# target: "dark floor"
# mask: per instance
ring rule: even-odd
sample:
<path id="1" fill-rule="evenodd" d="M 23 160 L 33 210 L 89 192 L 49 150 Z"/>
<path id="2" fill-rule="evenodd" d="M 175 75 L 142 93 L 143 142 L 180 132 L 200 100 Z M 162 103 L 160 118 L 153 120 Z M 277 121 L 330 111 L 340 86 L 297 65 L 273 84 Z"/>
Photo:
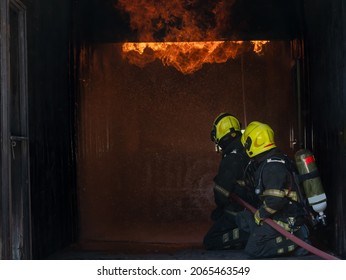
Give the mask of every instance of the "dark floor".
<path id="1" fill-rule="evenodd" d="M 251 258 L 247 256 L 243 250 L 231 250 L 209 251 L 194 245 L 189 248 L 185 246 L 184 247 L 173 245 L 148 245 L 130 243 L 126 244 L 118 244 L 116 249 L 112 243 L 107 250 L 107 244 L 99 245 L 74 245 L 50 256 L 46 259 L 57 260 L 229 260 L 246 260 Z M 310 255 L 298 257 L 288 257 L 272 258 L 270 259 L 295 260 L 321 260 L 322 258 L 311 253 Z"/>

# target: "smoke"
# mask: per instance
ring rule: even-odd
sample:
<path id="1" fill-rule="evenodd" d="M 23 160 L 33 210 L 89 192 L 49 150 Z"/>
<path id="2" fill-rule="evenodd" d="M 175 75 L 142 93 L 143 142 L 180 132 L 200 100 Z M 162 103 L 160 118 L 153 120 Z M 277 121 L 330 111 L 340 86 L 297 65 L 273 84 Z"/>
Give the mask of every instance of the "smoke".
<path id="1" fill-rule="evenodd" d="M 144 42 L 172 42 L 207 41 L 220 40 L 225 32 L 229 23 L 231 7 L 235 1 L 217 0 L 212 1 L 198 0 L 167 0 L 163 1 L 153 0 L 118 0 L 116 7 L 130 16 L 130 26 L 132 30 L 137 32 L 139 41 Z"/>

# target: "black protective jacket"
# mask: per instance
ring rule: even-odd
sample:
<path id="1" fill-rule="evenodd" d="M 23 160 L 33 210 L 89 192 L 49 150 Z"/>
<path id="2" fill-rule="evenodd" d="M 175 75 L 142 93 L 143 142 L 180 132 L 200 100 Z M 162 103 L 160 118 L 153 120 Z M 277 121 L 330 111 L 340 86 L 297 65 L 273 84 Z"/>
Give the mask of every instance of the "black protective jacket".
<path id="1" fill-rule="evenodd" d="M 301 218 L 304 214 L 303 207 L 297 202 L 298 198 L 297 190 L 292 175 L 292 169 L 293 167 L 289 158 L 278 149 L 274 148 L 259 158 L 256 158 L 258 167 L 255 173 L 255 187 L 258 194 L 263 203 L 259 208 L 259 215 L 262 220 L 269 217 L 275 220 L 286 222 L 289 217 L 292 217 L 296 219 Z"/>
<path id="2" fill-rule="evenodd" d="M 240 141 L 241 135 L 240 135 L 228 144 L 222 153 L 222 158 L 219 167 L 218 172 L 214 179 L 215 184 L 214 191 L 214 196 L 217 207 L 212 213 L 212 217 L 214 220 L 218 216 L 226 209 L 230 211 L 236 211 L 240 209 L 240 206 L 233 204 L 228 197 L 228 193 L 231 192 L 236 194 L 242 198 L 248 201 L 250 196 L 252 196 L 248 190 L 238 184 L 237 181 L 243 179 L 244 174 L 244 170 L 248 163 L 249 159 Z"/>

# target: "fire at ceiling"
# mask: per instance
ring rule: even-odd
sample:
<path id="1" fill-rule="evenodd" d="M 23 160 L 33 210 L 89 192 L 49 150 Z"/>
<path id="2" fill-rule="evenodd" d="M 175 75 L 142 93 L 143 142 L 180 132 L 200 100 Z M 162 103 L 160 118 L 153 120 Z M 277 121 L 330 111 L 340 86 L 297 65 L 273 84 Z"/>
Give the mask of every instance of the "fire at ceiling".
<path id="1" fill-rule="evenodd" d="M 262 53 L 264 45 L 270 41 L 259 41 L 255 40 L 246 42 L 242 41 L 234 41 L 220 40 L 228 27 L 228 20 L 230 16 L 231 6 L 235 1 L 196 1 L 175 0 L 171 1 L 137 0 L 130 1 L 120 0 L 117 7 L 118 8 L 129 14 L 131 28 L 137 31 L 139 42 L 127 42 L 122 45 L 123 57 L 128 59 L 129 62 L 138 66 L 143 67 L 157 59 L 161 60 L 163 65 L 168 66 L 173 66 L 179 71 L 185 74 L 190 74 L 200 69 L 206 63 L 224 63 L 229 59 L 234 58 L 244 52 L 253 51 L 258 54 Z"/>

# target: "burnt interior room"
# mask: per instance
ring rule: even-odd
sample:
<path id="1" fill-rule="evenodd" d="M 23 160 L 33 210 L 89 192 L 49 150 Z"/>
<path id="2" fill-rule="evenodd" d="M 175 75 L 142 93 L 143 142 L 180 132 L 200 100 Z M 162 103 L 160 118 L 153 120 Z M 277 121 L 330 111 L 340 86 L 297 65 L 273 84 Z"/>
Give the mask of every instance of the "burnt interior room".
<path id="1" fill-rule="evenodd" d="M 211 223 L 210 214 L 214 207 L 213 182 L 220 160 L 210 139 L 210 132 L 214 118 L 222 112 L 230 112 L 239 118 L 244 128 L 252 121 L 257 120 L 270 124 L 275 132 L 276 144 L 290 156 L 303 147 L 313 151 L 327 198 L 327 224 L 313 232 L 314 245 L 341 258 L 346 257 L 345 180 L 345 91 L 345 6 L 342 0 L 328 2 L 320 0 L 289 1 L 267 0 L 192 1 L 112 0 L 6 0 L 1 3 L 1 134 L 2 144 L 1 161 L 0 246 L 2 259 L 111 258 L 243 258 L 242 253 L 210 252 L 203 249 L 202 240 Z"/>

